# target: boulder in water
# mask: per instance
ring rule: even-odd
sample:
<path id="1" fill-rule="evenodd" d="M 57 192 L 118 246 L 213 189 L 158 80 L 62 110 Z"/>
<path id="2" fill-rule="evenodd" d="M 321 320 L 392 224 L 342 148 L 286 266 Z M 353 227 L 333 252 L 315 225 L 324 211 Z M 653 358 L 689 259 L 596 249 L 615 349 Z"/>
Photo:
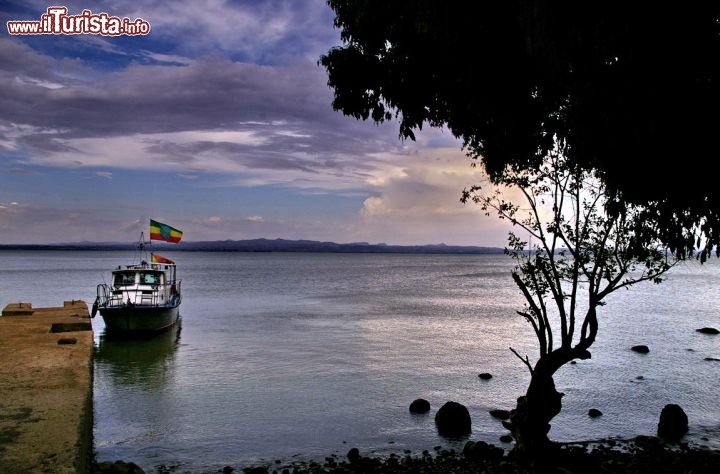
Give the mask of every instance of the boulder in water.
<path id="1" fill-rule="evenodd" d="M 672 442 L 677 442 L 688 432 L 688 417 L 682 408 L 676 404 L 667 404 L 662 410 L 661 412 L 657 430 L 657 435 L 666 440 Z"/>
<path id="2" fill-rule="evenodd" d="M 497 409 L 496 409 L 488 411 L 492 417 L 502 420 L 508 420 L 510 417 L 510 412 L 507 410 Z"/>
<path id="3" fill-rule="evenodd" d="M 429 402 L 424 399 L 420 398 L 415 400 L 410 404 L 409 409 L 410 413 L 420 414 L 427 413 L 431 407 Z"/>
<path id="4" fill-rule="evenodd" d="M 436 426 L 440 435 L 452 437 L 457 437 L 467 435 L 471 433 L 471 420 L 469 412 L 465 406 L 457 402 L 452 401 L 448 401 L 440 408 L 436 414 L 435 419 Z"/>

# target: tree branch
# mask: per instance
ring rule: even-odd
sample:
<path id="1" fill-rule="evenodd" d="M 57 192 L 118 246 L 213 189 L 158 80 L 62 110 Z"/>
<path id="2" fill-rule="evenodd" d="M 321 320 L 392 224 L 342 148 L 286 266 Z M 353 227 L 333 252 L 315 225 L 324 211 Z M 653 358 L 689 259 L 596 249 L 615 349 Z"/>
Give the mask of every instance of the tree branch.
<path id="1" fill-rule="evenodd" d="M 547 353 L 547 342 L 544 329 L 544 322 L 540 317 L 541 313 L 539 308 L 533 298 L 525 283 L 514 270 L 511 274 L 514 281 L 523 294 L 532 312 L 538 316 L 538 323 L 539 327 L 536 332 L 540 345 L 540 355 L 541 357 Z M 542 296 L 538 296 L 540 300 Z"/>
<path id="2" fill-rule="evenodd" d="M 541 317 L 540 325 L 546 335 L 547 344 L 545 353 L 550 353 L 553 349 L 553 335 L 552 328 L 548 316 L 547 308 L 544 301 L 536 273 L 531 270 L 529 274 L 537 295 L 538 295 L 538 303 L 541 310 L 540 318 Z M 528 265 L 532 265 L 530 262 Z"/>
<path id="3" fill-rule="evenodd" d="M 528 356 L 525 356 L 525 358 L 521 357 L 517 351 L 515 351 L 511 346 L 509 349 L 527 366 L 529 370 L 531 375 L 532 375 L 534 371 Z"/>

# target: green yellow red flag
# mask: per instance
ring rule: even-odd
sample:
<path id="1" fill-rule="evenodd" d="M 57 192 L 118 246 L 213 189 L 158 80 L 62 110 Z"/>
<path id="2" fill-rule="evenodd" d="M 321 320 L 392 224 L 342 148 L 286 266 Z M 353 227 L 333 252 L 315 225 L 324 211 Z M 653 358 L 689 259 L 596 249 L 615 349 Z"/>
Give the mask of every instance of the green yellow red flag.
<path id="1" fill-rule="evenodd" d="M 175 243 L 179 242 L 182 238 L 183 232 L 179 230 L 167 225 L 154 220 L 150 220 L 150 240 L 160 240 Z"/>

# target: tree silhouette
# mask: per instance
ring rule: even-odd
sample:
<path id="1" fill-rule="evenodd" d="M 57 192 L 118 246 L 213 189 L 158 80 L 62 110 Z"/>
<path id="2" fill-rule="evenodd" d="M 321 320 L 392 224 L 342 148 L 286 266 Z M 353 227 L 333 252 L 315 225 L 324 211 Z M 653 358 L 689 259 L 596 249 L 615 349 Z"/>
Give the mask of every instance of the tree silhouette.
<path id="1" fill-rule="evenodd" d="M 663 250 L 682 260 L 698 250 L 701 260 L 720 244 L 720 156 L 717 138 L 720 120 L 720 2 L 701 2 L 681 6 L 652 2 L 579 2 L 572 0 L 504 0 L 500 2 L 445 0 L 396 0 L 388 3 L 365 0 L 329 0 L 343 43 L 319 58 L 334 94 L 333 108 L 359 120 L 399 121 L 401 137 L 411 139 L 422 126 L 445 127 L 462 140 L 466 153 L 483 165 L 493 183 L 519 189 L 529 208 L 503 201 L 502 194 L 483 196 L 476 187 L 464 191 L 464 200 L 474 200 L 529 232 L 530 241 L 513 234 L 508 251 L 518 262 L 513 278 L 528 302 L 521 314 L 532 324 L 541 350 L 536 363 L 521 357 L 533 374 L 526 395 L 519 400 L 511 422 L 519 449 L 535 453 L 547 447 L 549 422 L 561 409 L 561 395 L 554 388 L 553 375 L 565 362 L 588 357 L 599 326 L 598 311 L 608 293 L 649 279 L 658 282 L 674 261 Z"/>
<path id="2" fill-rule="evenodd" d="M 519 191 L 522 199 L 519 204 L 507 200 L 500 190 L 485 195 L 478 186 L 463 191 L 463 201 L 478 202 L 487 213 L 494 212 L 502 219 L 507 219 L 524 231 L 525 237 L 511 232 L 506 252 L 517 262 L 511 276 L 525 298 L 525 307 L 518 313 L 530 323 L 538 341 L 539 355 L 535 363 L 511 349 L 529 368 L 531 379 L 526 394 L 520 398 L 507 426 L 513 432 L 518 452 L 530 455 L 545 454 L 551 444 L 547 435 L 550 429 L 550 422 L 561 410 L 561 393 L 556 392 L 553 376 L 560 367 L 575 359 L 588 359 L 599 328 L 598 309 L 611 292 L 645 281 L 661 282 L 663 274 L 677 262 L 657 239 L 653 245 L 645 243 L 643 256 L 634 250 L 636 237 L 634 214 L 644 211 L 636 206 L 624 207 L 621 212 L 610 213 L 607 209 L 617 209 L 614 198 L 596 174 L 571 163 L 564 154 L 566 147 L 558 143 L 538 170 L 507 170 L 498 179 L 506 189 Z"/>
<path id="3" fill-rule="evenodd" d="M 462 137 L 468 154 L 481 161 L 494 181 L 509 165 L 517 169 L 539 167 L 559 137 L 567 144 L 566 159 L 584 168 L 595 170 L 619 203 L 643 205 L 642 219 L 654 232 L 637 234 L 638 246 L 659 237 L 682 257 L 700 246 L 702 259 L 720 242 L 720 191 L 716 183 L 720 170 L 719 143 L 716 138 L 720 120 L 720 2 L 697 2 L 681 6 L 655 2 L 579 2 L 572 0 L 504 0 L 500 2 L 468 2 L 456 0 L 398 0 L 390 2 L 363 0 L 329 0 L 343 43 L 319 59 L 327 71 L 334 94 L 333 107 L 355 118 L 382 121 L 398 119 L 402 137 L 410 138 L 425 125 L 448 128 L 456 137 Z"/>

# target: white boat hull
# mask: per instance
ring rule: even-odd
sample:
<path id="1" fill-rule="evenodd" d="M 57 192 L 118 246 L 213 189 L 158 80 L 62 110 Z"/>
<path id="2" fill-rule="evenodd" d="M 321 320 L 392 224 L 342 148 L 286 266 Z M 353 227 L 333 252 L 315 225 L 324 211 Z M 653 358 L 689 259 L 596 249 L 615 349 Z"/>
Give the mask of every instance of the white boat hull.
<path id="1" fill-rule="evenodd" d="M 105 323 L 106 331 L 117 333 L 146 333 L 162 331 L 171 327 L 178 321 L 179 315 L 179 305 L 171 306 L 140 306 L 135 305 L 129 306 L 100 308 L 99 311 Z"/>

